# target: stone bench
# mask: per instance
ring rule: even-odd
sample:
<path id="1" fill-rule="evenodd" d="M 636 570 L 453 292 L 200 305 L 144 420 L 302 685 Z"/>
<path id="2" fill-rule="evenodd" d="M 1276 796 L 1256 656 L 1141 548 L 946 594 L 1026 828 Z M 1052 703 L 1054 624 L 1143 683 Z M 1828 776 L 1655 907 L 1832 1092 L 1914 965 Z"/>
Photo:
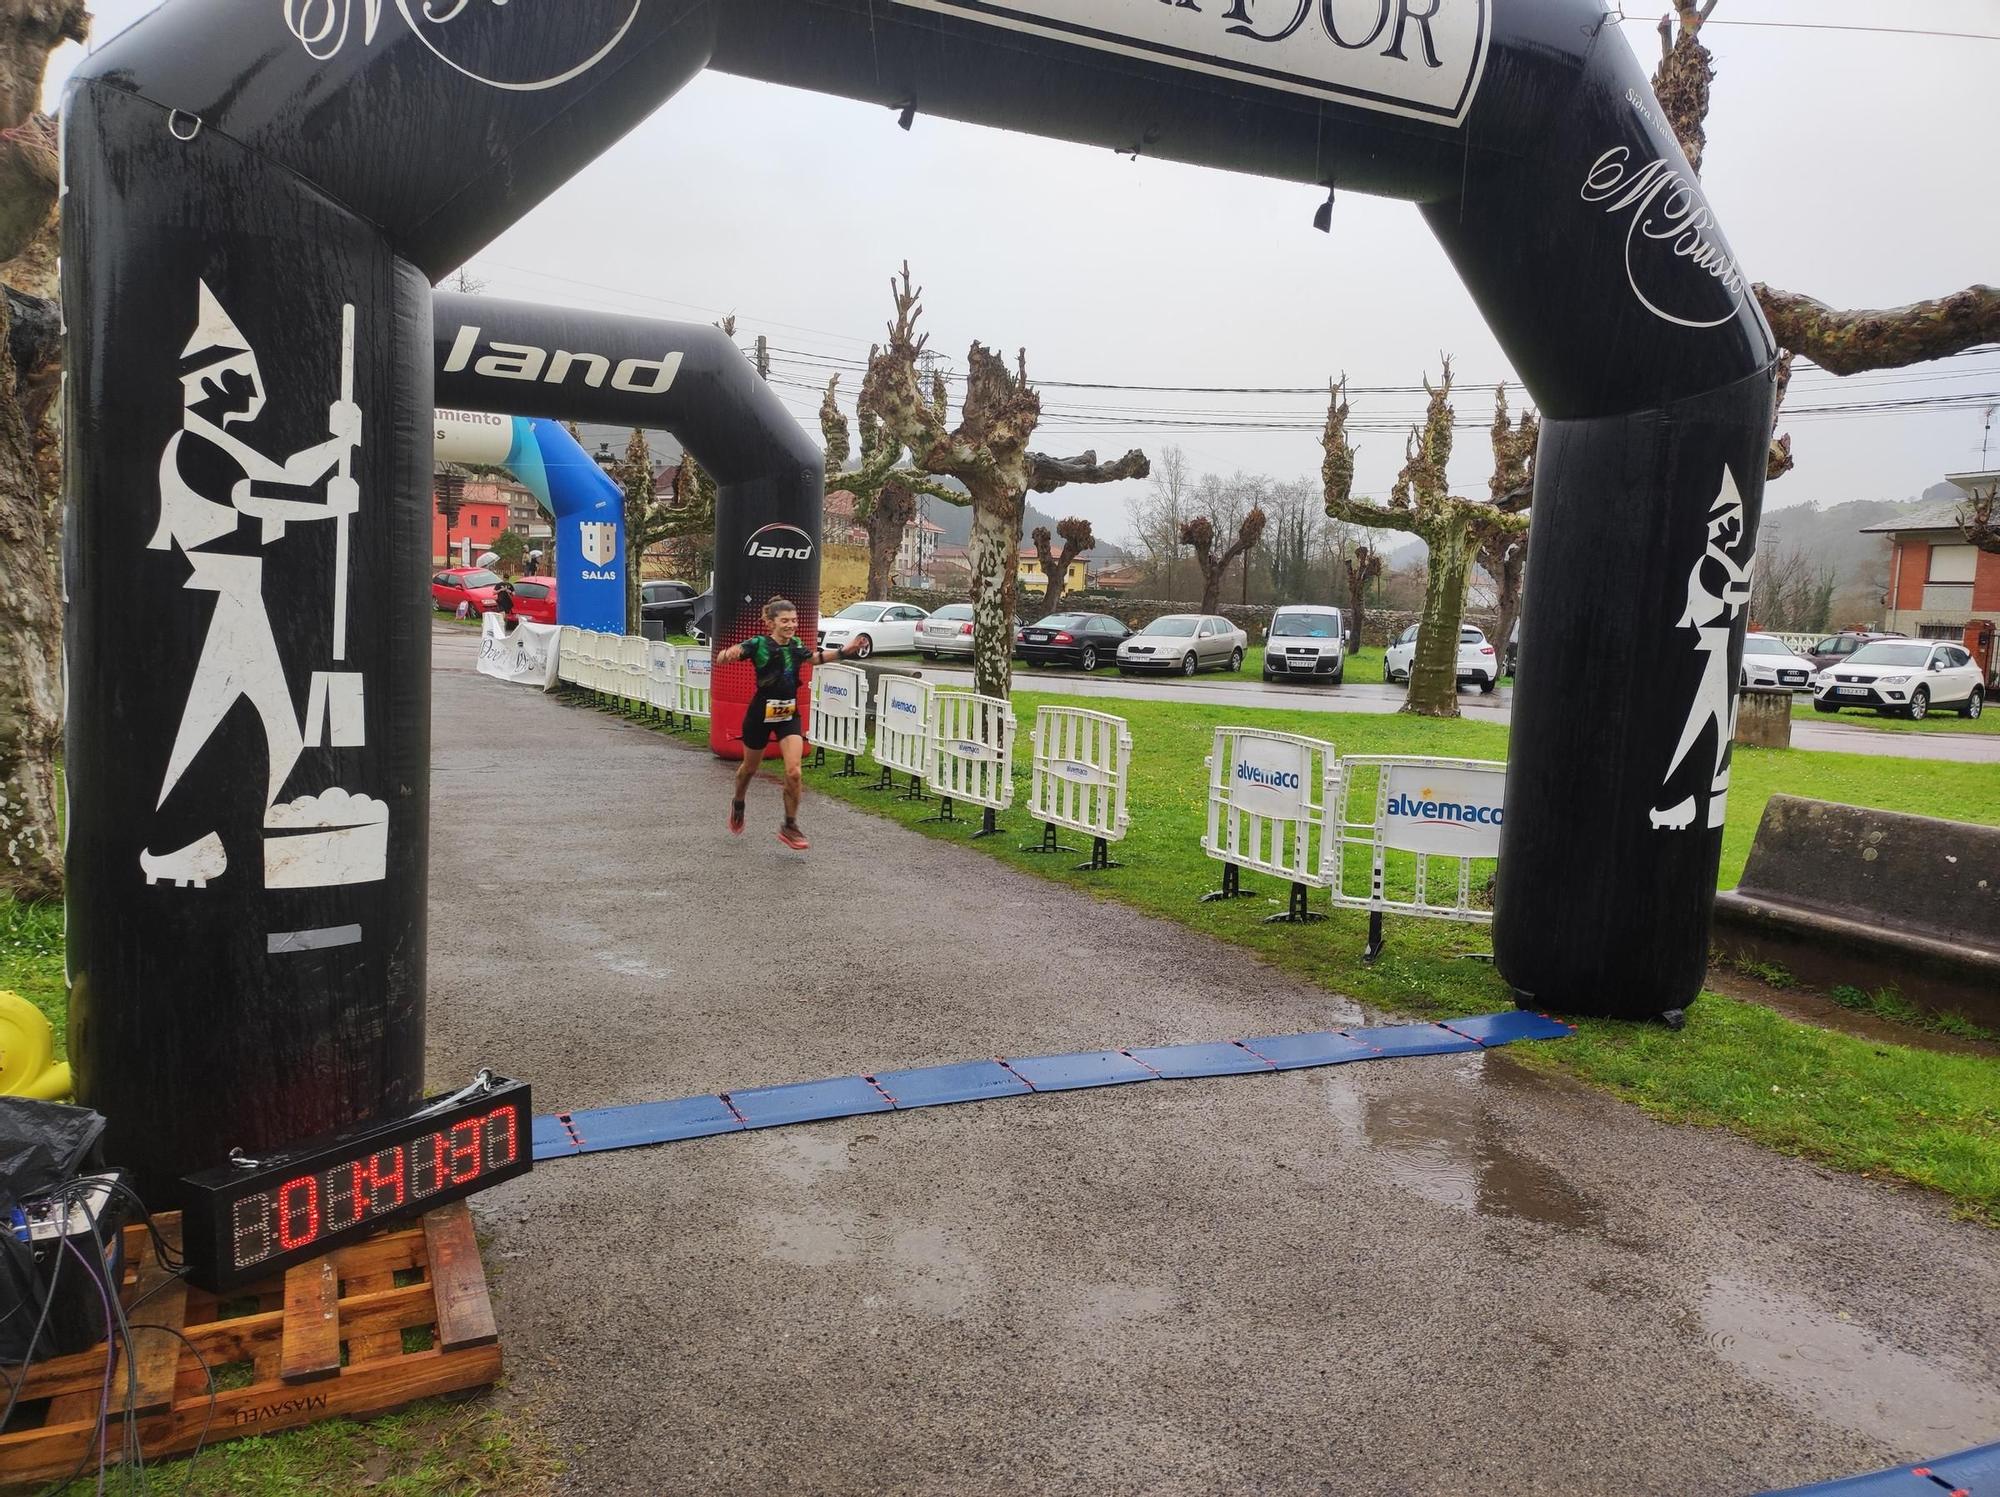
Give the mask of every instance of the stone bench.
<path id="1" fill-rule="evenodd" d="M 1869 992 L 1893 986 L 1909 1001 L 1935 1012 L 1955 1011 L 1988 1028 L 2000 1029 L 2000 828 L 1774 795 L 1765 809 L 1741 883 L 1716 899 L 1712 940 L 1721 954 L 1776 963 L 1813 986 L 1849 985 Z"/>

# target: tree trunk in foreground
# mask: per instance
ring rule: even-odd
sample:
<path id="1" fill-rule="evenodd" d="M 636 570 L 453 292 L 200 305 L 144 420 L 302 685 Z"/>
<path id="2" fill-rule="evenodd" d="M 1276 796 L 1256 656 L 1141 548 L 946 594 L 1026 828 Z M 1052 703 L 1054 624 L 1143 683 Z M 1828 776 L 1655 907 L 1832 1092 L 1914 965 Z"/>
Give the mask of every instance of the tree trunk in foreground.
<path id="1" fill-rule="evenodd" d="M 1457 716 L 1457 662 L 1465 589 L 1475 546 L 1464 524 L 1447 524 L 1427 531 L 1422 535 L 1430 550 L 1429 575 L 1404 711 L 1420 715 L 1448 717 Z"/>
<path id="2" fill-rule="evenodd" d="M 974 613 L 974 670 L 976 690 L 981 694 L 1005 698 L 1010 692 L 1018 575 L 1015 560 L 1020 543 L 1025 504 L 1023 495 L 975 496 L 968 554 L 971 576 L 970 592 Z"/>

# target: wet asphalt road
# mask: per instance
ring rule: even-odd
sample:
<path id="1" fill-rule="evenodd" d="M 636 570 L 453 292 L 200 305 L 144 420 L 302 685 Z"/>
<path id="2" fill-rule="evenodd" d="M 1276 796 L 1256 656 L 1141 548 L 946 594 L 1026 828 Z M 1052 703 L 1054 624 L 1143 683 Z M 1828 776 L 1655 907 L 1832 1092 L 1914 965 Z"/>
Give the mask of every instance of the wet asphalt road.
<path id="1" fill-rule="evenodd" d="M 1749 1493 L 2000 1439 L 2000 1234 L 1955 1221 L 1936 1199 L 1788 1160 L 1716 1133 L 1665 1126 L 1601 1096 L 1528 1072 L 1499 1052 L 1056 1095 L 838 1121 L 562 1161 L 476 1198 L 510 1374 L 505 1398 L 555 1438 L 574 1494 L 1397 1493 Z M 473 637 L 440 629 L 435 654 L 429 1069 L 440 1085 L 486 1063 L 534 1079 L 539 1110 L 597 1106 L 969 1058 L 1296 1031 L 1352 1022 L 1356 1008 L 1218 943 L 807 794 L 808 856 L 778 846 L 775 787 L 756 786 L 746 837 L 722 829 L 728 771 L 705 753 L 472 672 Z"/>
<path id="2" fill-rule="evenodd" d="M 1340 687 L 1279 684 L 1214 677 L 1180 678 L 1121 677 L 1105 669 L 1089 676 L 1078 670 L 1025 670 L 1016 662 L 1016 679 L 1027 689 L 1093 697 L 1192 702 L 1214 705 L 1218 700 L 1248 707 L 1382 714 L 1400 711 L 1408 694 L 1404 685 L 1348 679 Z M 2000 735 L 1901 731 L 1869 728 L 1864 717 L 1839 715 L 1826 721 L 1794 720 L 1792 732 L 1793 748 L 1945 761 L 2000 764 Z M 1467 720 L 1509 723 L 1513 687 L 1501 686 L 1491 696 L 1466 687 L 1458 692 L 1459 709 Z M 919 669 L 925 678 L 969 687 L 973 681 L 971 670 L 915 657 L 894 656 L 883 660 Z"/>

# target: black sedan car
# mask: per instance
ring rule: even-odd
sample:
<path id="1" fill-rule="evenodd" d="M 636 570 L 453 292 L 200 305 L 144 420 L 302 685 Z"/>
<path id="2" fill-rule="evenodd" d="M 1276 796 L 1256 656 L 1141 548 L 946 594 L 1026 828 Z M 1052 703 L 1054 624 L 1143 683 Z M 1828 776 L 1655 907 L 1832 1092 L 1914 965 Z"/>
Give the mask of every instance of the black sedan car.
<path id="1" fill-rule="evenodd" d="M 1015 654 L 1031 664 L 1065 664 L 1078 666 L 1085 671 L 1093 671 L 1101 664 L 1115 664 L 1118 646 L 1132 633 L 1128 627 L 1115 617 L 1093 613 L 1059 613 L 1045 617 L 1017 630 Z"/>
<path id="2" fill-rule="evenodd" d="M 684 634 L 703 601 L 688 583 L 671 580 L 648 580 L 641 583 L 641 615 L 645 621 L 662 623 L 667 634 Z"/>

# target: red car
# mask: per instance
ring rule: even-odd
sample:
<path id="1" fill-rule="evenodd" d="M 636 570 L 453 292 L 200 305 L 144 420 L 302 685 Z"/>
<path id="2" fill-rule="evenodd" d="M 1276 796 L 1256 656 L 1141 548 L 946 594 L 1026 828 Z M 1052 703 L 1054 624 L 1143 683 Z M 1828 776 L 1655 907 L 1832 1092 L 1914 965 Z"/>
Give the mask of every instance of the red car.
<path id="1" fill-rule="evenodd" d="M 484 568 L 453 567 L 433 575 L 431 586 L 434 604 L 438 611 L 455 614 L 461 603 L 470 603 L 475 613 L 482 614 L 493 609 L 495 605 L 494 589 L 501 580 L 497 574 Z"/>
<path id="2" fill-rule="evenodd" d="M 555 625 L 557 603 L 556 582 L 553 577 L 540 576 L 517 579 L 512 584 L 515 602 L 514 613 L 516 619 L 548 625 Z"/>

